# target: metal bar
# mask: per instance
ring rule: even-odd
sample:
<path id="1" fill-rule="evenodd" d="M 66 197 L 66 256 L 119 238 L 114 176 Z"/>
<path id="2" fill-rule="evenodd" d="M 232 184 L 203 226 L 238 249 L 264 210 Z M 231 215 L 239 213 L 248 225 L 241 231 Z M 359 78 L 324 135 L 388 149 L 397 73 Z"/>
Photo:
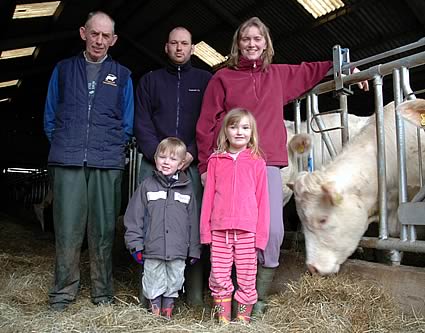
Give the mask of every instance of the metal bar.
<path id="1" fill-rule="evenodd" d="M 308 126 L 309 122 L 309 121 L 312 117 L 312 109 L 314 109 L 314 95 L 309 95 L 307 98 L 306 119 L 306 131 L 310 136 L 312 131 L 310 126 Z M 314 147 L 310 151 L 307 157 L 307 168 L 309 172 L 313 172 L 315 169 L 315 160 Z M 314 145 L 314 141 L 313 144 Z"/>
<path id="2" fill-rule="evenodd" d="M 329 135 L 330 134 L 326 132 L 324 123 L 322 119 L 320 118 L 320 114 L 318 110 L 317 103 L 312 105 L 314 106 L 312 109 L 313 117 L 322 135 L 322 139 L 324 142 L 327 148 L 329 153 L 332 160 L 336 157 L 337 153 L 332 141 Z M 312 95 L 316 95 L 312 93 L 308 96 Z"/>
<path id="3" fill-rule="evenodd" d="M 361 247 L 370 248 L 374 248 L 384 250 L 391 250 L 395 249 L 399 251 L 413 252 L 420 253 L 425 253 L 425 241 L 419 241 L 417 240 L 413 242 L 411 241 L 402 241 L 396 238 L 388 238 L 384 240 L 372 237 L 362 237 L 362 238 L 359 244 Z"/>
<path id="4" fill-rule="evenodd" d="M 339 94 L 339 101 L 341 113 L 340 114 L 342 131 L 341 129 L 341 139 L 342 147 L 343 147 L 348 143 L 349 139 L 348 115 L 348 109 L 347 94 L 343 93 Z"/>
<path id="5" fill-rule="evenodd" d="M 300 100 L 297 100 L 293 103 L 294 107 L 294 116 L 295 134 L 300 134 L 301 130 L 301 115 L 300 106 L 301 104 Z M 298 155 L 297 156 L 297 164 L 298 172 L 304 171 L 303 170 L 303 166 L 302 159 L 303 158 Z"/>
<path id="6" fill-rule="evenodd" d="M 387 51 L 358 61 L 349 63 L 342 66 L 342 72 L 346 69 L 358 67 L 364 65 L 378 61 L 382 59 L 386 58 L 406 52 L 425 45 L 425 37 L 420 39 L 416 42 L 406 45 Z M 327 73 L 329 75 L 333 74 L 333 70 Z"/>
<path id="7" fill-rule="evenodd" d="M 403 66 L 401 69 L 401 86 L 406 97 L 410 100 L 415 100 L 416 96 L 413 93 L 413 91 L 410 86 L 409 72 L 407 68 Z M 421 144 L 421 129 L 417 127 L 416 132 L 417 136 L 418 154 L 418 164 L 420 181 L 421 187 L 423 183 L 422 175 L 423 173 L 422 159 Z M 409 240 L 416 240 L 417 238 L 416 231 L 416 227 L 413 225 L 408 225 L 408 233 L 407 235 Z"/>
<path id="8" fill-rule="evenodd" d="M 348 75 L 343 77 L 344 85 L 348 85 L 367 80 L 372 80 L 376 75 L 384 76 L 388 75 L 392 73 L 393 69 L 398 68 L 404 66 L 408 68 L 413 68 L 425 64 L 425 51 L 413 55 L 383 64 L 377 65 L 361 71 L 357 73 Z M 330 92 L 335 90 L 335 82 L 332 80 L 320 84 L 314 87 L 309 93 L 314 93 L 318 95 L 325 93 Z"/>
<path id="9" fill-rule="evenodd" d="M 132 165 L 134 161 L 133 152 L 133 150 L 131 144 L 129 146 L 129 177 L 128 184 L 129 182 L 128 195 L 128 199 L 130 199 L 132 195 L 133 191 L 132 193 L 133 175 L 133 169 Z"/>
<path id="10" fill-rule="evenodd" d="M 134 141 L 132 148 L 133 152 L 133 156 L 132 173 L 133 174 L 132 181 L 132 195 L 135 191 L 137 186 L 137 154 L 138 156 L 137 149 L 137 145 Z"/>
<path id="11" fill-rule="evenodd" d="M 375 102 L 376 126 L 377 151 L 378 183 L 378 189 L 379 219 L 380 223 L 379 234 L 380 239 L 384 239 L 388 238 L 388 227 L 387 204 L 386 175 L 386 167 L 385 163 L 386 159 L 385 148 L 384 114 L 383 107 L 383 92 L 382 87 L 383 81 L 382 76 L 376 76 L 373 81 Z"/>
<path id="12" fill-rule="evenodd" d="M 372 248 L 384 250 L 391 250 L 395 249 L 399 251 L 411 252 L 418 253 L 425 253 L 425 241 L 419 241 L 417 240 L 413 242 L 406 241 L 402 241 L 397 238 L 388 238 L 384 240 L 374 237 L 362 237 L 359 243 L 359 247 L 368 248 Z M 293 240 L 299 242 L 305 242 L 305 238 L 303 232 L 289 231 L 285 233 L 285 240 Z"/>
<path id="13" fill-rule="evenodd" d="M 395 117 L 396 124 L 397 146 L 398 161 L 399 191 L 399 204 L 407 201 L 407 173 L 406 158 L 405 137 L 405 133 L 404 122 L 399 113 L 396 110 Z M 393 74 L 393 89 L 395 106 L 397 106 L 403 101 L 400 79 L 400 69 L 394 69 Z M 402 224 L 400 232 L 400 239 L 404 241 L 407 240 L 407 226 Z"/>

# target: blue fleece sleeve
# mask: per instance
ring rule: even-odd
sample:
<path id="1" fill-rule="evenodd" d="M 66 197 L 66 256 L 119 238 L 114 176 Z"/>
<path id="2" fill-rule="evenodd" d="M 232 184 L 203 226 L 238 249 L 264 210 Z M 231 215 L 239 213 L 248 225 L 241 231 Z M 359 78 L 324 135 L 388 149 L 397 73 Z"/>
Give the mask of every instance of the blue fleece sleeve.
<path id="1" fill-rule="evenodd" d="M 58 70 L 56 66 L 50 78 L 45 105 L 44 120 L 44 131 L 50 143 L 52 139 L 53 132 L 55 129 L 55 114 L 57 107 L 59 97 L 58 80 Z"/>
<path id="2" fill-rule="evenodd" d="M 134 112 L 134 105 L 133 86 L 131 78 L 129 78 L 127 83 L 124 89 L 124 103 L 123 108 L 124 112 L 123 119 L 123 123 L 124 129 L 126 136 L 128 142 L 133 134 Z"/>

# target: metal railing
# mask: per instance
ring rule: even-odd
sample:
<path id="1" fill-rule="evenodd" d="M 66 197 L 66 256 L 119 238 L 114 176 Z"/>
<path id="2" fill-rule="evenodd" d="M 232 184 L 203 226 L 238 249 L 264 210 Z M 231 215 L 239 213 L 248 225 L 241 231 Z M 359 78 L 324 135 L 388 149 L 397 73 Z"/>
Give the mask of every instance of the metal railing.
<path id="1" fill-rule="evenodd" d="M 373 66 L 354 74 L 343 75 L 338 79 L 346 86 L 367 80 L 373 80 L 374 108 L 376 118 L 377 160 L 379 221 L 379 237 L 363 237 L 360 242 L 360 246 L 368 248 L 374 248 L 394 251 L 392 261 L 396 264 L 401 260 L 398 251 L 405 251 L 425 253 L 425 241 L 417 241 L 416 236 L 416 229 L 415 225 L 400 224 L 400 238 L 390 238 L 388 228 L 387 190 L 384 117 L 383 92 L 383 77 L 392 74 L 395 106 L 407 99 L 416 99 L 415 95 L 409 85 L 409 69 L 425 65 L 425 52 L 419 52 L 400 59 Z M 299 99 L 306 99 L 307 114 L 312 113 L 311 123 L 315 123 L 322 135 L 322 139 L 332 159 L 336 154 L 334 145 L 328 134 L 328 130 L 323 126 L 317 106 L 317 99 L 319 95 L 335 91 L 337 86 L 335 80 L 319 84 Z M 404 121 L 396 112 L 394 117 L 396 132 L 397 156 L 398 167 L 399 199 L 400 204 L 407 202 L 408 198 L 407 191 L 407 163 L 413 163 L 406 160 L 406 135 L 404 127 Z M 365 65 L 425 45 L 425 37 L 418 42 L 346 65 L 342 65 L 343 68 Z M 341 129 L 348 129 L 348 125 L 345 121 L 347 112 L 347 92 L 342 91 L 339 95 L 341 118 Z M 417 132 L 419 176 L 420 181 L 418 185 L 423 186 L 423 172 L 421 134 L 422 130 L 418 128 Z M 296 134 L 301 126 L 296 122 L 300 122 L 300 102 L 296 101 L 294 105 Z M 342 134 L 342 145 L 348 141 L 348 132 Z M 301 171 L 303 163 L 298 162 Z"/>

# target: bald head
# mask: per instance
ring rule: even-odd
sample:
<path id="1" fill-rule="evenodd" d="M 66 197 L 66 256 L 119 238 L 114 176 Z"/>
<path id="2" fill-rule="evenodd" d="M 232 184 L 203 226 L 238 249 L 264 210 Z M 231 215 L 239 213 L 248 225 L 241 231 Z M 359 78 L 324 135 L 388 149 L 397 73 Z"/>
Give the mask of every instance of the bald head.
<path id="1" fill-rule="evenodd" d="M 189 61 L 190 58 L 194 51 L 194 47 L 192 44 L 192 37 L 190 32 L 186 28 L 182 27 L 176 27 L 170 31 L 167 43 L 165 45 L 165 51 L 171 61 L 176 64 L 180 65 L 184 64 Z"/>

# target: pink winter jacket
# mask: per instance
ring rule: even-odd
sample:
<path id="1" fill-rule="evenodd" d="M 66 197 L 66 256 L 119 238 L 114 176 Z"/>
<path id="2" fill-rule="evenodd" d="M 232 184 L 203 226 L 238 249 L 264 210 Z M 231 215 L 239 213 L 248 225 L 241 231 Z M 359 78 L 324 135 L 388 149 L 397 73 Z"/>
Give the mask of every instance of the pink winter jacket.
<path id="1" fill-rule="evenodd" d="M 256 233 L 256 248 L 263 250 L 268 242 L 270 219 L 266 164 L 262 158 L 253 156 L 249 148 L 240 153 L 235 161 L 228 153 L 213 153 L 208 160 L 207 178 L 202 203 L 200 226 L 200 239 L 202 244 L 211 244 L 211 230 L 240 230 Z"/>

